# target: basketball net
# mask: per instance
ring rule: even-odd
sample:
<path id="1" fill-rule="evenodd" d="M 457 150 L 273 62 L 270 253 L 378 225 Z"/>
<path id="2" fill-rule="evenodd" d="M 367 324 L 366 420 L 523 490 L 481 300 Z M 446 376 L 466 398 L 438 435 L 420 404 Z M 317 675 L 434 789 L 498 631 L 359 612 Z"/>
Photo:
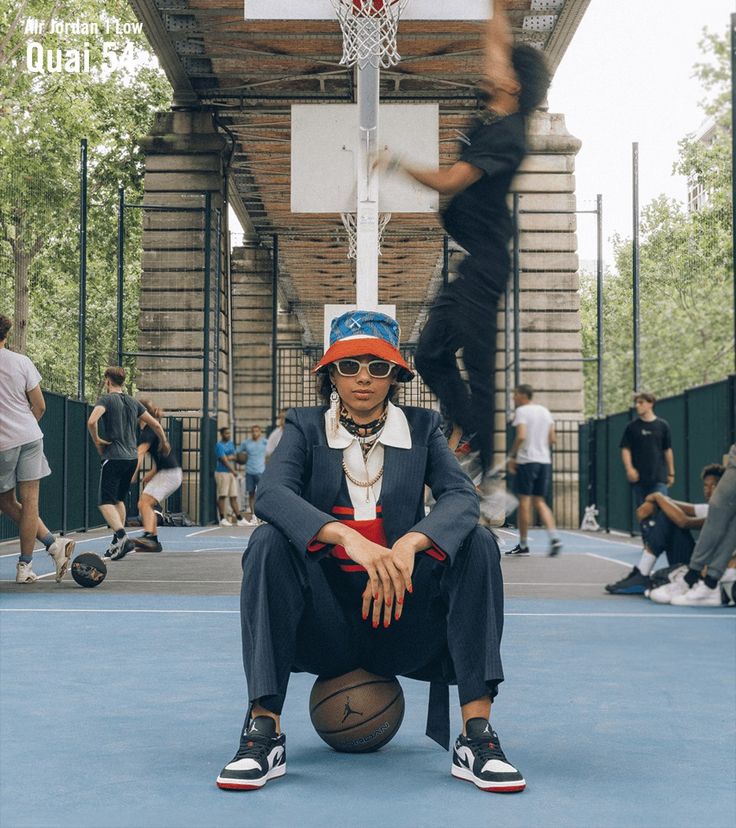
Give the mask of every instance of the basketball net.
<path id="1" fill-rule="evenodd" d="M 341 213 L 341 219 L 347 233 L 349 242 L 348 249 L 347 258 L 352 259 L 357 259 L 357 213 Z M 378 223 L 378 256 L 382 255 L 381 247 L 383 242 L 384 234 L 385 229 L 392 217 L 392 213 L 380 213 Z"/>
<path id="2" fill-rule="evenodd" d="M 331 0 L 342 29 L 343 39 L 343 54 L 340 64 L 348 66 L 358 65 L 362 68 L 369 63 L 376 67 L 389 68 L 398 64 L 401 58 L 397 50 L 397 38 L 398 26 L 402 11 L 409 0 Z"/>

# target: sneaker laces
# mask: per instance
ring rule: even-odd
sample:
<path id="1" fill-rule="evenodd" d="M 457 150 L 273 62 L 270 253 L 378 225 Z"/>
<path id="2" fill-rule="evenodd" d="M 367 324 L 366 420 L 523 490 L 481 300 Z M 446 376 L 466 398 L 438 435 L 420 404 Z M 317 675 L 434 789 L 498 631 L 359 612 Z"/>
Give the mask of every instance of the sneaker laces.
<path id="1" fill-rule="evenodd" d="M 273 738 L 266 736 L 246 734 L 241 740 L 237 753 L 232 761 L 237 761 L 244 758 L 251 758 L 255 759 L 262 764 L 265 760 L 272 745 Z"/>
<path id="2" fill-rule="evenodd" d="M 478 759 L 485 765 L 486 762 L 492 760 L 500 760 L 507 764 L 509 763 L 497 740 L 491 740 L 489 741 L 485 738 L 479 738 L 475 739 L 469 739 L 468 741 Z"/>

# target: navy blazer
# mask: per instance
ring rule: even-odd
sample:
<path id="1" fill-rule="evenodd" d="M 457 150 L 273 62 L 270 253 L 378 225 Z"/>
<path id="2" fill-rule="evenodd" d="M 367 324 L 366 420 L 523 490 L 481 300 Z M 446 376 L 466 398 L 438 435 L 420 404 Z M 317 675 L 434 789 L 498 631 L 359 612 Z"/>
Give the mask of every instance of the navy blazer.
<path id="1" fill-rule="evenodd" d="M 479 516 L 478 498 L 473 485 L 458 463 L 440 429 L 440 418 L 438 412 L 416 407 L 402 407 L 410 428 L 412 449 L 384 446 L 384 471 L 380 498 L 385 533 L 389 546 L 410 531 L 422 532 L 453 561 L 466 538 L 477 525 Z M 315 560 L 322 555 L 308 553 L 307 547 L 326 523 L 336 521 L 331 511 L 337 499 L 343 479 L 342 449 L 329 448 L 325 431 L 324 407 L 292 408 L 287 414 L 282 437 L 258 485 L 255 506 L 256 515 L 282 532 L 299 552 Z M 437 503 L 425 516 L 424 485 L 429 486 Z"/>

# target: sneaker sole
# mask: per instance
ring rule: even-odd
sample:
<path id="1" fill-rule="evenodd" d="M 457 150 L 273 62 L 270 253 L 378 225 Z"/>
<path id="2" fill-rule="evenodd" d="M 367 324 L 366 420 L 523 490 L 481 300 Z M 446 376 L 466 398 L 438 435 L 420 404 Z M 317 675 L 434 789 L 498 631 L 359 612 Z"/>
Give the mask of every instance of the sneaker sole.
<path id="1" fill-rule="evenodd" d="M 606 593 L 613 595 L 630 595 L 639 594 L 643 595 L 646 588 L 637 586 L 623 589 L 609 589 L 606 586 Z"/>
<path id="2" fill-rule="evenodd" d="M 132 542 L 127 542 L 122 545 L 121 549 L 115 552 L 111 555 L 111 559 L 116 561 L 120 560 L 126 556 L 127 554 L 135 549 L 135 544 Z"/>
<path id="3" fill-rule="evenodd" d="M 70 541 L 65 548 L 65 559 L 60 569 L 57 573 L 55 579 L 57 583 L 59 583 L 68 570 L 72 555 L 76 545 L 76 541 Z"/>
<path id="4" fill-rule="evenodd" d="M 475 777 L 471 770 L 463 768 L 453 765 L 451 769 L 452 776 L 461 780 L 473 783 L 477 787 L 485 792 L 506 793 L 513 793 L 525 790 L 526 784 L 525 780 L 501 783 L 493 783 Z"/>
<path id="5" fill-rule="evenodd" d="M 228 790 L 257 790 L 263 787 L 269 780 L 278 778 L 284 776 L 286 772 L 286 764 L 278 766 L 270 771 L 263 777 L 257 780 L 251 780 L 240 782 L 237 780 L 218 776 L 216 782 L 217 786 L 221 789 Z"/>
<path id="6" fill-rule="evenodd" d="M 504 556 L 515 557 L 527 556 L 531 553 L 529 551 L 519 552 L 514 552 L 508 551 L 504 553 Z"/>

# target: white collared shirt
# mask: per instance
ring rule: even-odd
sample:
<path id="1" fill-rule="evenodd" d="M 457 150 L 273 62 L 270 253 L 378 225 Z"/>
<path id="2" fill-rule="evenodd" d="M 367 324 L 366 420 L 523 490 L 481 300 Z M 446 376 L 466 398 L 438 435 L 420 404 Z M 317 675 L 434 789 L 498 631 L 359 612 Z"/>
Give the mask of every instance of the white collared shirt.
<path id="1" fill-rule="evenodd" d="M 340 424 L 336 434 L 331 434 L 329 411 L 325 412 L 325 426 L 328 445 L 335 449 L 342 449 L 344 463 L 351 476 L 358 480 L 371 480 L 383 469 L 384 457 L 384 446 L 390 446 L 401 449 L 410 449 L 412 446 L 410 430 L 406 417 L 401 409 L 389 402 L 385 425 L 372 447 L 365 461 L 358 439 L 352 435 Z M 370 488 L 358 486 L 347 479 L 347 487 L 354 510 L 354 520 L 372 520 L 376 518 L 376 504 L 380 498 L 382 483 L 382 477 Z"/>

